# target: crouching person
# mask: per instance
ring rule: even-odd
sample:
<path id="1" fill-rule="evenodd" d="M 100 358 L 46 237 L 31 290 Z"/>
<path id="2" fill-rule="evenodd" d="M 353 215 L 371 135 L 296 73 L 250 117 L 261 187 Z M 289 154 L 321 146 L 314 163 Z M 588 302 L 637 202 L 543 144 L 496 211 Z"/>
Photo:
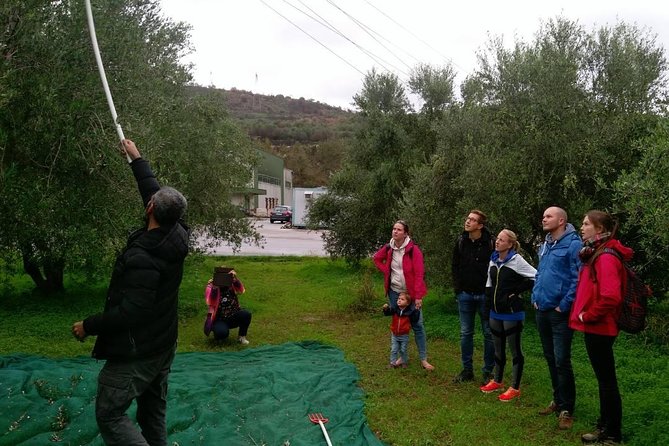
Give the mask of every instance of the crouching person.
<path id="1" fill-rule="evenodd" d="M 205 299 L 209 308 L 203 332 L 208 336 L 213 331 L 215 340 L 223 340 L 229 337 L 230 329 L 238 327 L 238 342 L 243 345 L 248 345 L 247 334 L 251 321 L 252 315 L 249 311 L 241 308 L 239 302 L 238 295 L 243 294 L 245 290 L 244 286 L 232 268 L 215 268 L 214 277 L 209 280 L 205 292 Z"/>

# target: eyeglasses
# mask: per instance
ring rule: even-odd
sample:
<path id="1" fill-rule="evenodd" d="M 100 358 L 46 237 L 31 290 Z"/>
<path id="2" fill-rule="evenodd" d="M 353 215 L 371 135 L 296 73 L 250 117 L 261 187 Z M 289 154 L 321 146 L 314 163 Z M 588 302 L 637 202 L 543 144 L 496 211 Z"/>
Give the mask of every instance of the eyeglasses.
<path id="1" fill-rule="evenodd" d="M 468 217 L 464 220 L 467 221 L 471 221 L 477 223 L 481 223 L 479 222 L 481 221 L 476 218 Z"/>

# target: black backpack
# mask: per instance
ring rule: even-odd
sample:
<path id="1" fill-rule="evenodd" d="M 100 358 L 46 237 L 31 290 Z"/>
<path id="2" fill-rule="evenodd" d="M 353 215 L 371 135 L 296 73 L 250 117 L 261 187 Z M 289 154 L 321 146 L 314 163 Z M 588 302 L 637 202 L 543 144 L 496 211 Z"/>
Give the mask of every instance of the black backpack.
<path id="1" fill-rule="evenodd" d="M 620 315 L 617 322 L 619 329 L 631 334 L 635 334 L 644 330 L 646 326 L 646 318 L 648 310 L 648 299 L 652 297 L 652 291 L 650 287 L 642 281 L 640 277 L 633 271 L 618 252 L 609 248 L 605 248 L 600 255 L 607 253 L 613 255 L 619 259 L 624 267 L 625 277 L 623 281 L 622 304 Z"/>

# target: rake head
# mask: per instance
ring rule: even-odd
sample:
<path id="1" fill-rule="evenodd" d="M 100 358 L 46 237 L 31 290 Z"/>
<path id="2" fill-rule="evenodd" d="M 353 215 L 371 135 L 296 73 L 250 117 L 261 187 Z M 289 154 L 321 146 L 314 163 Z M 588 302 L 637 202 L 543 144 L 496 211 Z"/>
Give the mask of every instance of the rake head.
<path id="1" fill-rule="evenodd" d="M 326 423 L 330 420 L 329 419 L 325 417 L 320 413 L 313 413 L 308 415 L 311 422 L 316 424 L 321 423 Z"/>

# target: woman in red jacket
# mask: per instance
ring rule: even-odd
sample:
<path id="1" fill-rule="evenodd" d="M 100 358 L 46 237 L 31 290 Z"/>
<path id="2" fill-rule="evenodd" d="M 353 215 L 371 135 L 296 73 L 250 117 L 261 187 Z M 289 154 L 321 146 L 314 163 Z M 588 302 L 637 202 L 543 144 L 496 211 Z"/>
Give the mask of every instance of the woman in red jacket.
<path id="1" fill-rule="evenodd" d="M 424 277 L 423 253 L 409 236 L 409 228 L 406 222 L 399 219 L 393 226 L 391 239 L 389 243 L 384 245 L 374 254 L 373 259 L 376 266 L 384 275 L 384 283 L 390 306 L 393 310 L 397 308 L 397 299 L 400 292 L 408 292 L 412 299 L 411 309 L 418 311 L 420 315 L 418 321 L 411 324 L 413 329 L 422 367 L 428 370 L 435 369 L 427 360 L 426 339 L 421 308 L 423 298 L 427 293 Z"/>
<path id="2" fill-rule="evenodd" d="M 583 332 L 587 353 L 598 382 L 600 403 L 600 413 L 595 432 L 583 434 L 582 439 L 584 443 L 597 443 L 616 444 L 621 441 L 622 405 L 616 374 L 613 348 L 618 332 L 617 320 L 620 313 L 625 275 L 624 265 L 612 251 L 616 251 L 626 262 L 632 258 L 633 251 L 615 239 L 617 224 L 609 214 L 601 211 L 591 210 L 585 215 L 581 229 L 581 233 L 584 245 L 579 254 L 583 263 L 579 276 L 575 300 L 571 310 L 569 326 L 573 329 Z"/>

